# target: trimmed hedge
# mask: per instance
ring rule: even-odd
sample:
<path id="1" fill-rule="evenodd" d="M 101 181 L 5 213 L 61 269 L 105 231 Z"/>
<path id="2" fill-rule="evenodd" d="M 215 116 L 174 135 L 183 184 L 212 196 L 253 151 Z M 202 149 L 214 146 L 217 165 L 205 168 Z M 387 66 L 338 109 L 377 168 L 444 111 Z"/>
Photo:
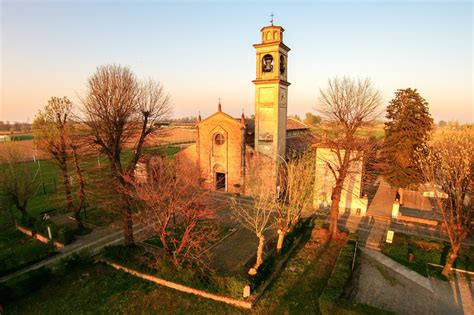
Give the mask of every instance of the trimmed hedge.
<path id="1" fill-rule="evenodd" d="M 77 231 L 75 229 L 68 226 L 59 226 L 50 220 L 35 220 L 32 225 L 26 225 L 24 226 L 30 229 L 35 233 L 38 233 L 48 238 L 49 236 L 48 231 L 48 227 L 50 228 L 53 240 L 63 243 L 65 245 L 72 243 L 76 238 L 75 236 Z"/>
<path id="2" fill-rule="evenodd" d="M 76 238 L 75 237 L 75 232 L 74 230 L 67 227 L 62 227 L 64 228 L 59 229 L 56 239 L 65 245 L 72 243 Z"/>
<path id="3" fill-rule="evenodd" d="M 322 314 L 333 314 L 333 308 L 339 298 L 343 293 L 344 289 L 350 278 L 352 273 L 352 265 L 353 255 L 356 244 L 353 240 L 349 240 L 340 252 L 336 263 L 327 284 L 319 298 L 320 309 Z"/>

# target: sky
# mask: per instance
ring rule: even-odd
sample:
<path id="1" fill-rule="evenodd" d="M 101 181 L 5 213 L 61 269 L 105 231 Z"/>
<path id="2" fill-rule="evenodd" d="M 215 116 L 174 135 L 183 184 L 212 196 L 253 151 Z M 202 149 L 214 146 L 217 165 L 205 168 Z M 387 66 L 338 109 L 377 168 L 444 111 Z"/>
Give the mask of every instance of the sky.
<path id="1" fill-rule="evenodd" d="M 274 13 L 274 23 L 285 28 L 284 43 L 291 48 L 288 59 L 288 113 L 303 117 L 306 112 L 317 113 L 319 91 L 327 86 L 328 79 L 346 75 L 355 78 L 369 78 L 382 93 L 385 107 L 399 88 L 416 88 L 429 104 L 431 113 L 435 120 L 454 120 L 474 123 L 473 86 L 473 47 L 472 28 L 473 6 L 472 1 L 447 1 L 427 2 L 399 1 L 395 2 L 373 1 L 291 1 L 98 1 L 16 1 L 0 0 L 1 42 L 0 121 L 31 121 L 51 96 L 67 96 L 80 106 L 79 98 L 85 93 L 87 80 L 100 65 L 115 63 L 127 66 L 140 78 L 152 78 L 161 82 L 171 97 L 174 117 L 196 116 L 200 110 L 203 118 L 214 113 L 221 97 L 223 111 L 238 117 L 244 109 L 246 116 L 254 113 L 255 50 L 252 45 L 261 41 L 260 29 L 269 24 L 270 13 Z"/>

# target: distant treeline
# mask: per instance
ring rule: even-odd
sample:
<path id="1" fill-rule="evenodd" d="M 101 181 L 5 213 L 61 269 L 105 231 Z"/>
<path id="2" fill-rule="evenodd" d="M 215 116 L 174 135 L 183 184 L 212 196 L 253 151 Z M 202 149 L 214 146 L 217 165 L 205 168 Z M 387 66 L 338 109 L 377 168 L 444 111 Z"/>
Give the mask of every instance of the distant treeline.
<path id="1" fill-rule="evenodd" d="M 17 122 L 11 123 L 8 121 L 4 122 L 0 120 L 0 131 L 7 132 L 30 132 L 32 129 L 32 124 L 30 123 Z"/>

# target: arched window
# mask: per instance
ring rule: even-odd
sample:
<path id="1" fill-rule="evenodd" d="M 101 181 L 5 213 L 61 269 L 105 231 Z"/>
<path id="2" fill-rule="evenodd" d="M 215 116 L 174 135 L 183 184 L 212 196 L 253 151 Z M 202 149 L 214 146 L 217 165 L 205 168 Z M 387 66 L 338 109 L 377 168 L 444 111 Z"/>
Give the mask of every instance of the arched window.
<path id="1" fill-rule="evenodd" d="M 215 144 L 219 146 L 224 144 L 225 140 L 224 136 L 221 134 L 219 133 L 215 135 L 214 140 Z"/>
<path id="2" fill-rule="evenodd" d="M 267 32 L 267 40 L 270 40 L 271 38 L 271 32 L 269 32 L 271 31 Z"/>
<path id="3" fill-rule="evenodd" d="M 262 71 L 265 72 L 272 72 L 273 70 L 273 59 L 272 55 L 268 54 L 265 54 L 262 60 Z"/>

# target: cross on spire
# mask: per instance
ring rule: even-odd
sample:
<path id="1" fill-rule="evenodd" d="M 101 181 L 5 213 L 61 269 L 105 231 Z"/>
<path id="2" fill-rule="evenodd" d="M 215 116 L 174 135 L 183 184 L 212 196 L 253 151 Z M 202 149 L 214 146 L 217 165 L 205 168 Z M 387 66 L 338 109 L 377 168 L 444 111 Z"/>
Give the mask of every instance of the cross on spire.
<path id="1" fill-rule="evenodd" d="M 271 19 L 270 21 L 272 26 L 273 26 L 273 18 L 274 16 L 273 11 L 270 15 Z"/>

